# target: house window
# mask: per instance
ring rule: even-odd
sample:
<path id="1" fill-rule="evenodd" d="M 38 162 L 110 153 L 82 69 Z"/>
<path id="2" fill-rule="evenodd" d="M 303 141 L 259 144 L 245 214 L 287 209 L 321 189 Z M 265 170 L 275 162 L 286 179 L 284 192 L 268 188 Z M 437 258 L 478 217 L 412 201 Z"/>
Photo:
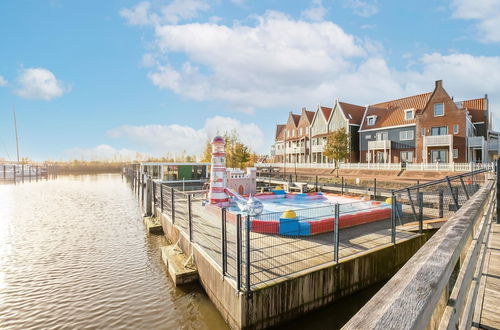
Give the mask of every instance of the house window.
<path id="1" fill-rule="evenodd" d="M 400 134 L 400 139 L 401 141 L 408 140 L 412 140 L 414 139 L 414 135 L 413 130 L 409 130 L 405 131 L 401 131 Z"/>
<path id="2" fill-rule="evenodd" d="M 376 116 L 370 116 L 368 117 L 367 118 L 367 125 L 372 126 L 374 125 L 376 120 Z"/>
<path id="3" fill-rule="evenodd" d="M 458 134 L 459 132 L 459 125 L 457 124 L 456 123 L 453 127 L 453 132 L 454 134 Z"/>
<path id="4" fill-rule="evenodd" d="M 292 137 L 296 136 L 295 135 L 295 130 L 292 130 Z"/>
<path id="5" fill-rule="evenodd" d="M 401 161 L 406 162 L 413 162 L 413 151 L 403 151 L 405 152 L 401 152 Z"/>
<path id="6" fill-rule="evenodd" d="M 405 110 L 405 120 L 410 120 L 414 119 L 414 114 L 413 110 Z"/>
<path id="7" fill-rule="evenodd" d="M 454 160 L 456 158 L 458 158 L 458 149 L 453 149 L 453 156 Z"/>
<path id="8" fill-rule="evenodd" d="M 438 127 L 432 127 L 431 130 L 431 134 L 432 136 L 443 135 L 447 135 L 448 133 L 448 127 L 446 126 L 442 126 Z"/>
<path id="9" fill-rule="evenodd" d="M 443 116 L 444 114 L 444 104 L 442 103 L 437 103 L 435 104 L 434 105 L 434 116 Z"/>
<path id="10" fill-rule="evenodd" d="M 425 128 L 421 128 L 421 136 L 425 136 L 425 131 L 426 129 Z"/>
<path id="11" fill-rule="evenodd" d="M 300 131 L 299 135 L 302 135 L 303 131 L 302 127 L 301 129 L 300 127 Z"/>
<path id="12" fill-rule="evenodd" d="M 371 139 L 371 135 L 366 135 L 365 138 L 367 140 Z"/>

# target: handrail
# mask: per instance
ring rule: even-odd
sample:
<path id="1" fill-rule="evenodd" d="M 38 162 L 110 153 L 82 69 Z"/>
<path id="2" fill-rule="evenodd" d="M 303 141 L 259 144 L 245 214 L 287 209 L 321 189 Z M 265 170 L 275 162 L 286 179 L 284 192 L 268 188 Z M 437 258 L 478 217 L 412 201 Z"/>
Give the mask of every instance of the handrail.
<path id="1" fill-rule="evenodd" d="M 457 264 L 460 259 L 463 273 L 477 268 L 477 259 L 469 257 L 469 261 L 474 262 L 471 266 L 463 263 L 467 259 L 461 259 L 468 255 L 475 256 L 477 244 L 481 244 L 480 239 L 484 238 L 483 226 L 491 219 L 494 191 L 494 180 L 489 180 L 487 184 L 462 206 L 458 212 L 447 221 L 434 235 L 401 269 L 344 327 L 344 329 L 413 329 L 436 328 L 440 325 L 446 305 L 451 306 L 459 313 L 463 307 L 456 304 L 464 301 L 463 297 L 452 290 L 452 298 L 458 299 L 453 301 L 448 299 L 448 288 L 452 274 Z M 455 328 L 453 322 L 457 322 L 457 318 L 449 317 L 451 311 L 447 311 L 443 322 L 444 328 Z M 461 295 L 465 292 L 462 282 L 457 282 Z M 464 279 L 471 280 L 468 272 L 467 276 L 459 274 L 459 280 Z"/>

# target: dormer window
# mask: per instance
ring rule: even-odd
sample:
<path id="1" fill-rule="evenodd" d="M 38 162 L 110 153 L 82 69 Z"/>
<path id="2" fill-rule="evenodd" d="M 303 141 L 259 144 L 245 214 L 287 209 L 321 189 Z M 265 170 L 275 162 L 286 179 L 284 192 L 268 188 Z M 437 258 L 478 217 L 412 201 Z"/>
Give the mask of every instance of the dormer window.
<path id="1" fill-rule="evenodd" d="M 410 120 L 414 119 L 414 110 L 410 109 L 411 110 L 405 110 L 405 120 Z"/>
<path id="2" fill-rule="evenodd" d="M 368 126 L 372 126 L 375 125 L 376 120 L 376 116 L 368 116 L 367 119 L 367 124 Z"/>

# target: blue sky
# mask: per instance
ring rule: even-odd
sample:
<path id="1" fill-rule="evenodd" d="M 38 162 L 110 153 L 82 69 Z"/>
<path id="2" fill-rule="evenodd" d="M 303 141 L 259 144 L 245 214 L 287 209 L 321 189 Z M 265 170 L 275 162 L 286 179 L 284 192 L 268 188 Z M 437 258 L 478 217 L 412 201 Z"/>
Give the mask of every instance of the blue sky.
<path id="1" fill-rule="evenodd" d="M 261 1 L 240 0 L 98 1 L 41 0 L 37 1 L 4 0 L 0 5 L 0 158 L 15 159 L 15 139 L 12 120 L 12 107 L 17 111 L 21 155 L 36 160 L 82 158 L 132 157 L 138 152 L 153 155 L 187 152 L 199 153 L 207 137 L 233 129 L 257 152 L 266 153 L 272 143 L 275 125 L 285 121 L 289 111 L 299 112 L 302 107 L 314 110 L 318 104 L 331 106 L 335 99 L 362 105 L 433 90 L 434 80 L 443 79 L 445 88 L 458 100 L 489 95 L 491 109 L 495 117 L 495 128 L 499 129 L 498 108 L 500 101 L 500 1 L 476 0 L 378 1 L 365 0 Z"/>

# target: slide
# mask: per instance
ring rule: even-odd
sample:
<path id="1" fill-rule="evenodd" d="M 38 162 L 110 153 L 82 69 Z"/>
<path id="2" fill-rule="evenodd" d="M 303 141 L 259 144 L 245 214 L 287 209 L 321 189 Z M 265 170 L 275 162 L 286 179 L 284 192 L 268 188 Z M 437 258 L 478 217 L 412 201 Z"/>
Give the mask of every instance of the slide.
<path id="1" fill-rule="evenodd" d="M 261 214 L 263 210 L 263 206 L 262 202 L 252 196 L 246 199 L 236 192 L 230 189 L 226 188 L 225 187 L 224 191 L 230 198 L 230 199 L 236 203 L 241 212 L 246 213 L 250 215 L 257 215 Z"/>

